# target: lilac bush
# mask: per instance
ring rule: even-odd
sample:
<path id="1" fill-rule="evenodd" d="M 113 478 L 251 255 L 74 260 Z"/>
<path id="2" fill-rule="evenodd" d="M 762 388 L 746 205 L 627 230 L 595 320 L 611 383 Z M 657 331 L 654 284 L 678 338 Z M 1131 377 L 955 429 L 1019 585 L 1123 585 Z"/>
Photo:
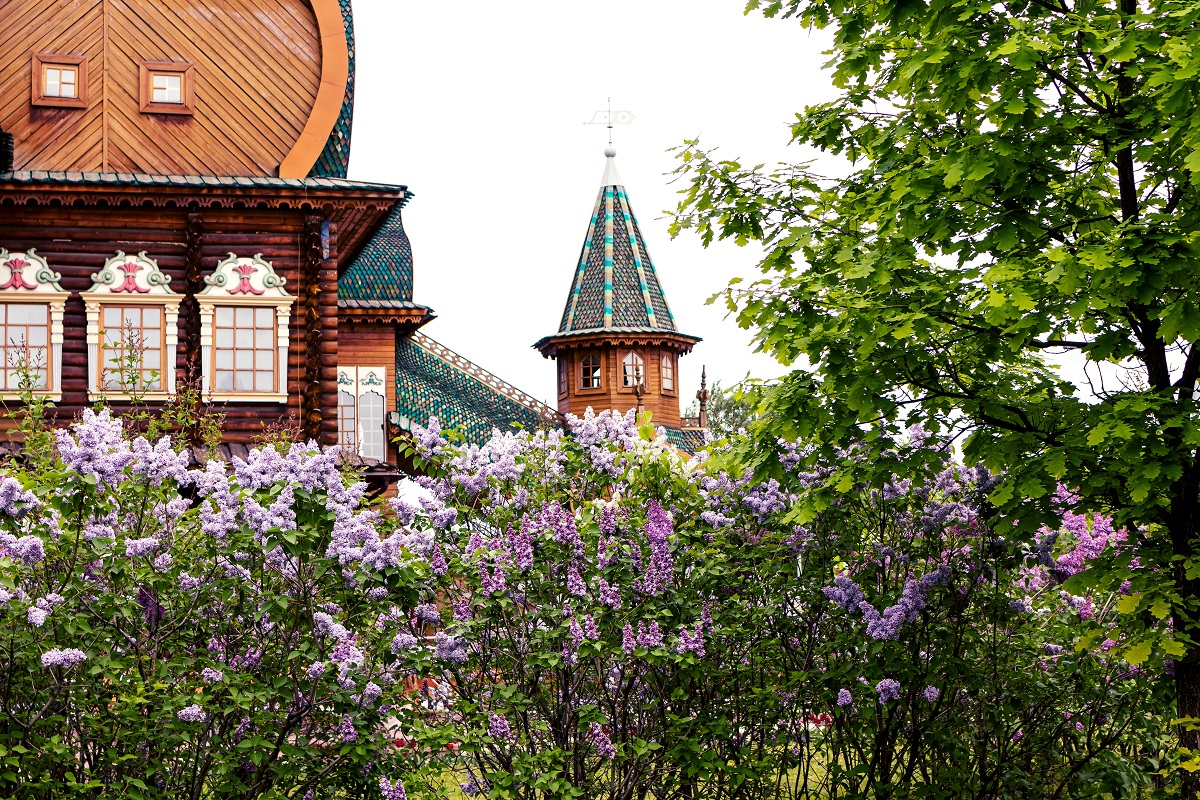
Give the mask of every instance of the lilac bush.
<path id="1" fill-rule="evenodd" d="M 390 645 L 428 590 L 422 590 L 429 569 L 420 542 L 379 523 L 379 513 L 364 504 L 364 487 L 340 473 L 335 452 L 297 444 L 285 453 L 266 446 L 230 463 L 210 460 L 203 470 L 188 470 L 188 458 L 169 438 L 129 440 L 120 421 L 107 411 L 85 412 L 80 422 L 56 433 L 59 458 L 49 469 L 13 470 L 0 484 L 0 696 L 5 723 L 0 729 L 0 796 L 30 798 L 402 797 L 404 771 L 412 767 L 394 745 L 395 731 L 408 726 L 415 711 Z"/>
<path id="2" fill-rule="evenodd" d="M 1037 548 L 1021 548 L 1003 536 L 1013 522 L 997 517 L 985 501 L 995 476 L 954 462 L 945 443 L 918 434 L 901 452 L 870 456 L 923 463 L 925 473 L 883 485 L 857 485 L 843 463 L 803 472 L 802 446 L 786 442 L 771 457 L 782 467 L 768 481 L 723 471 L 721 455 L 691 459 L 672 450 L 653 427 L 607 412 L 569 420 L 569 432 L 498 433 L 483 447 L 454 445 L 436 425 L 416 430 L 412 453 L 427 470 L 419 501 L 395 501 L 396 517 L 411 537 L 426 536 L 428 558 L 438 567 L 439 617 L 416 613 L 392 646 L 405 666 L 439 686 L 435 715 L 421 720 L 410 736 L 424 749 L 457 745 L 457 779 L 466 794 L 527 798 L 866 797 L 875 798 L 1150 797 L 1170 733 L 1163 664 L 1134 667 L 1114 654 L 1119 593 L 1088 589 L 1072 595 L 1062 582 L 1099 558 L 1119 558 L 1125 535 L 1099 516 L 1073 514 L 1070 495 L 1062 495 L 1062 531 L 1046 530 Z M 444 773 L 409 783 L 409 792 L 444 793 Z M 844 454 L 847 464 L 869 455 L 865 449 Z M 807 497 L 825 497 L 816 514 Z"/>

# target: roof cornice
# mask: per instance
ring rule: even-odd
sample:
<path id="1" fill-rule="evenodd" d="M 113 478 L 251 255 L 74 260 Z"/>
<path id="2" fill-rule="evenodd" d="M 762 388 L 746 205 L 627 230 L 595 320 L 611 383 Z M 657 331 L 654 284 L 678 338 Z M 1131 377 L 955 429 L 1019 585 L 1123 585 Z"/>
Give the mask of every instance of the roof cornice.
<path id="1" fill-rule="evenodd" d="M 597 329 L 561 333 L 545 337 L 533 345 L 545 358 L 554 358 L 560 349 L 577 349 L 599 347 L 666 347 L 683 354 L 689 353 L 702 338 L 672 331 L 645 328 L 647 329 Z"/>

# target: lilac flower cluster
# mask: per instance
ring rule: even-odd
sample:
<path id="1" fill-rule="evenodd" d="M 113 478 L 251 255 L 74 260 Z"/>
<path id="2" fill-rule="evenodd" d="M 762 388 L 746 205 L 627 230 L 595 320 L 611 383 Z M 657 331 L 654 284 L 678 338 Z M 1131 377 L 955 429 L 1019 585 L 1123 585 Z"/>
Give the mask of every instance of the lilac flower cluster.
<path id="1" fill-rule="evenodd" d="M 185 722 L 201 723 L 207 721 L 208 715 L 199 704 L 193 704 L 177 712 L 177 718 Z"/>
<path id="2" fill-rule="evenodd" d="M 106 409 L 97 414 L 90 409 L 82 411 L 81 420 L 70 427 L 73 434 L 67 430 L 59 429 L 55 431 L 57 446 L 62 460 L 67 467 L 82 476 L 93 476 L 96 480 L 97 490 L 113 489 L 119 484 L 126 470 L 135 460 L 135 455 L 124 438 L 122 423 Z"/>
<path id="3" fill-rule="evenodd" d="M 669 585 L 673 578 L 674 562 L 670 547 L 669 538 L 673 532 L 673 524 L 669 515 L 656 500 L 650 500 L 648 505 L 647 520 L 644 530 L 651 552 L 650 558 L 639 584 L 640 590 L 649 595 L 657 595 L 665 585 Z"/>
<path id="4" fill-rule="evenodd" d="M 886 703 L 890 701 L 899 699 L 901 686 L 897 680 L 886 678 L 877 683 L 875 689 L 881 703 Z"/>
<path id="5" fill-rule="evenodd" d="M 511 729 L 506 716 L 492 712 L 489 716 L 488 733 L 494 740 L 501 741 L 508 741 L 511 737 Z"/>
<path id="6" fill-rule="evenodd" d="M 85 660 L 87 656 L 83 651 L 74 648 L 60 649 L 56 648 L 43 653 L 41 657 L 41 663 L 44 668 L 51 668 L 58 667 L 67 669 Z"/>
<path id="7" fill-rule="evenodd" d="M 407 800 L 406 791 L 402 782 L 398 780 L 394 782 L 385 777 L 380 777 L 380 792 L 382 800 Z"/>
<path id="8" fill-rule="evenodd" d="M 604 758 L 611 760 L 615 758 L 616 754 L 616 749 L 604 729 L 600 724 L 594 722 L 589 725 L 589 735 L 598 753 Z"/>
<path id="9" fill-rule="evenodd" d="M 17 518 L 32 510 L 36 510 L 40 504 L 33 492 L 24 490 L 20 482 L 14 478 L 6 476 L 0 483 L 0 512 L 10 517 Z"/>

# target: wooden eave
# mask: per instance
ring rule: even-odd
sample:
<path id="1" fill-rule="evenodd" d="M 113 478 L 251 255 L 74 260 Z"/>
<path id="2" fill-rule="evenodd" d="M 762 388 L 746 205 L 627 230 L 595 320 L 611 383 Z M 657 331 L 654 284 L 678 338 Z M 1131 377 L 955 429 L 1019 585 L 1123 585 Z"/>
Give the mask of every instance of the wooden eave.
<path id="1" fill-rule="evenodd" d="M 176 209 L 201 212 L 205 209 L 273 209 L 303 211 L 325 214 L 338 233 L 338 273 L 349 265 L 382 224 L 393 208 L 407 198 L 407 188 L 364 184 L 339 186 L 332 180 L 289 181 L 255 178 L 216 178 L 205 176 L 110 176 L 100 173 L 91 179 L 80 173 L 65 173 L 64 178 L 10 180 L 0 176 L 0 204 L 55 207 L 111 207 L 157 209 Z"/>
<path id="2" fill-rule="evenodd" d="M 559 350 L 586 349 L 601 347 L 657 347 L 671 349 L 682 355 L 689 353 L 702 338 L 671 331 L 633 330 L 621 330 L 615 329 L 561 334 L 545 337 L 533 346 L 546 358 L 554 358 Z"/>
<path id="3" fill-rule="evenodd" d="M 409 331 L 415 331 L 436 317 L 432 310 L 426 307 L 420 306 L 412 308 L 362 307 L 347 307 L 339 303 L 338 315 L 339 323 L 369 323 L 392 324 L 400 326 Z"/>

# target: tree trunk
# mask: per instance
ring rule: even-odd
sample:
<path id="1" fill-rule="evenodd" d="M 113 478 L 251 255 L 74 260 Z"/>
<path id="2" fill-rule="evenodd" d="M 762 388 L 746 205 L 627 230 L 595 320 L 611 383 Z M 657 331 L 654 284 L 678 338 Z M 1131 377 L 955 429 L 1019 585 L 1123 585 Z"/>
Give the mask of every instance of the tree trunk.
<path id="1" fill-rule="evenodd" d="M 1200 470 L 1193 459 L 1173 488 L 1170 519 L 1173 552 L 1179 558 L 1174 567 L 1174 576 L 1184 607 L 1174 613 L 1173 620 L 1176 631 L 1185 635 L 1191 640 L 1186 654 L 1175 663 L 1175 679 L 1177 698 L 1177 716 L 1182 719 L 1192 718 L 1196 724 L 1179 726 L 1180 746 L 1189 750 L 1194 754 L 1200 753 L 1200 730 L 1189 729 L 1200 725 L 1200 619 L 1196 610 L 1189 605 L 1200 600 L 1200 578 L 1187 578 L 1188 563 L 1196 558 L 1195 546 L 1200 527 Z M 1181 784 L 1180 796 L 1182 800 L 1198 800 L 1200 796 L 1200 773 L 1180 770 Z"/>

